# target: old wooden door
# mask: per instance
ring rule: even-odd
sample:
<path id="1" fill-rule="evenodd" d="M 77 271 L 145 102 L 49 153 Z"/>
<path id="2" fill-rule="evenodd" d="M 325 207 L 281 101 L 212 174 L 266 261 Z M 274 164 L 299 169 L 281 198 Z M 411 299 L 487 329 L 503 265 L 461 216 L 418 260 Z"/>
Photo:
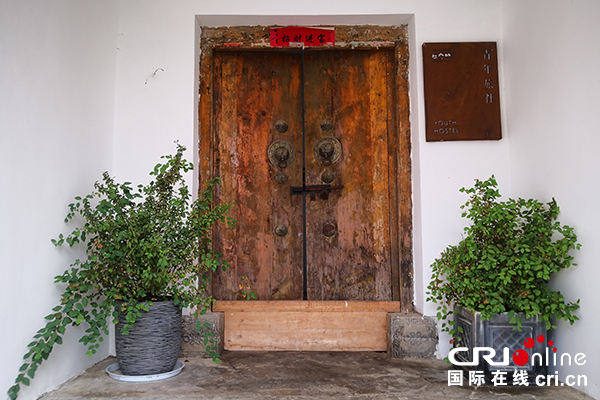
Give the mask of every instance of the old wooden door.
<path id="1" fill-rule="evenodd" d="M 239 222 L 236 230 L 217 230 L 215 245 L 233 267 L 224 272 L 218 271 L 213 280 L 214 297 L 221 300 L 243 299 L 242 286 L 248 285 L 260 300 L 355 300 L 390 301 L 397 290 L 398 276 L 393 269 L 397 259 L 397 227 L 397 196 L 395 189 L 397 142 L 394 128 L 394 52 L 389 50 L 327 50 L 287 52 L 265 51 L 223 51 L 214 53 L 214 174 L 224 179 L 218 195 L 220 201 L 235 201 L 232 216 Z"/>

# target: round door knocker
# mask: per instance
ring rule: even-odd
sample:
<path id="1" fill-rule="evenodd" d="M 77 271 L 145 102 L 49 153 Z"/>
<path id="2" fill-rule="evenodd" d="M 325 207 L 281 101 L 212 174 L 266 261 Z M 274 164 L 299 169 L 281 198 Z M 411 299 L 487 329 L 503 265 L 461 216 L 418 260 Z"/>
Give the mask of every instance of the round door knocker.
<path id="1" fill-rule="evenodd" d="M 325 170 L 321 175 L 321 180 L 326 184 L 330 184 L 334 181 L 335 177 L 334 173 L 328 170 Z"/>
<path id="2" fill-rule="evenodd" d="M 325 137 L 318 140 L 313 150 L 315 158 L 323 165 L 328 166 L 338 161 L 341 155 L 341 143 L 336 138 L 330 137 Z"/>
<path id="3" fill-rule="evenodd" d="M 287 180 L 287 176 L 285 173 L 281 172 L 280 172 L 276 174 L 274 179 L 277 183 L 282 184 L 286 182 Z"/>
<path id="4" fill-rule="evenodd" d="M 321 124 L 321 129 L 323 132 L 327 132 L 333 129 L 333 123 L 331 120 L 325 119 Z"/>
<path id="5" fill-rule="evenodd" d="M 288 128 L 288 126 L 287 122 L 283 120 L 280 120 L 276 122 L 275 126 L 276 130 L 280 133 L 284 133 L 287 132 Z"/>
<path id="6" fill-rule="evenodd" d="M 335 225 L 331 223 L 325 223 L 322 228 L 322 233 L 326 238 L 330 238 L 334 236 L 337 232 L 337 229 Z"/>
<path id="7" fill-rule="evenodd" d="M 286 236 L 288 232 L 288 230 L 287 226 L 283 225 L 277 225 L 274 231 L 274 232 L 277 236 L 282 237 Z"/>
<path id="8" fill-rule="evenodd" d="M 294 161 L 295 157 L 295 150 L 293 145 L 289 142 L 285 140 L 277 140 L 270 145 L 268 149 L 268 155 L 269 161 L 275 166 L 284 169 L 290 165 Z"/>

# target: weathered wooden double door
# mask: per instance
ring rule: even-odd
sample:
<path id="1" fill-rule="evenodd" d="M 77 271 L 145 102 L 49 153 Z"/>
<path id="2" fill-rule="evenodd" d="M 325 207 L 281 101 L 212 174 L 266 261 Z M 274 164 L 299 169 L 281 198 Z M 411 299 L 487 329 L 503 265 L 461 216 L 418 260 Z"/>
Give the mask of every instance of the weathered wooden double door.
<path id="1" fill-rule="evenodd" d="M 219 201 L 235 202 L 231 215 L 239 222 L 235 230 L 217 230 L 215 240 L 216 248 L 233 267 L 224 272 L 220 270 L 213 279 L 213 293 L 217 300 L 240 300 L 247 284 L 260 300 L 351 300 L 390 301 L 398 291 L 397 252 L 397 195 L 396 191 L 397 141 L 395 131 L 394 94 L 395 60 L 393 50 L 322 50 L 318 51 L 215 51 L 213 72 L 214 102 L 214 173 L 224 181 L 217 194 Z"/>

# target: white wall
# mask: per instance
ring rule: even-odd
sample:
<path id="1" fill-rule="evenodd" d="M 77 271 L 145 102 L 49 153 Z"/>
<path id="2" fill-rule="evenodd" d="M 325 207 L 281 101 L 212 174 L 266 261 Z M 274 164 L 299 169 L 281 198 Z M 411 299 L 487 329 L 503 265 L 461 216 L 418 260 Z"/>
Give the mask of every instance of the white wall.
<path id="1" fill-rule="evenodd" d="M 49 283 L 74 256 L 53 248 L 48 240 L 65 229 L 62 220 L 69 200 L 87 190 L 106 168 L 120 179 L 143 183 L 160 155 L 172 153 L 177 139 L 189 148 L 188 159 L 197 151 L 197 100 L 198 26 L 232 24 L 409 24 L 411 60 L 410 64 L 415 260 L 415 303 L 417 310 L 431 316 L 436 308 L 425 301 L 431 263 L 447 245 L 458 242 L 463 226 L 459 207 L 466 199 L 457 189 L 495 174 L 504 195 L 556 197 L 563 210 L 563 220 L 575 226 L 585 247 L 578 257 L 579 265 L 555 282 L 568 297 L 582 296 L 582 321 L 573 328 L 562 326 L 556 339 L 560 350 L 574 351 L 577 344 L 586 342 L 594 354 L 588 354 L 588 376 L 599 376 L 600 353 L 587 336 L 598 331 L 598 320 L 593 310 L 594 255 L 595 223 L 599 219 L 592 206 L 600 191 L 594 180 L 599 163 L 592 158 L 595 147 L 593 116 L 598 103 L 597 50 L 598 29 L 593 18 L 600 11 L 596 2 L 489 0 L 382 0 L 366 2 L 357 0 L 307 0 L 302 2 L 230 0 L 226 2 L 194 0 L 125 0 L 84 2 L 73 0 L 5 0 L 0 6 L 0 56 L 4 67 L 0 77 L 0 181 L 1 299 L 17 305 L 3 308 L 2 316 L 14 329 L 0 331 L 0 342 L 12 344 L 2 348 L 1 389 L 10 387 L 27 343 L 59 296 L 60 290 Z M 424 129 L 421 44 L 439 41 L 498 41 L 504 139 L 496 142 L 425 143 Z M 88 363 L 78 343 L 59 346 L 24 398 L 30 398 L 81 370 Z M 445 337 L 440 342 L 440 354 L 445 355 L 449 345 Z"/>
<path id="2" fill-rule="evenodd" d="M 467 199 L 457 191 L 460 187 L 472 185 L 474 178 L 484 179 L 495 173 L 504 196 L 531 191 L 533 181 L 539 190 L 552 192 L 566 208 L 567 189 L 553 190 L 561 181 L 570 190 L 570 197 L 578 210 L 584 210 L 576 199 L 580 183 L 566 179 L 577 164 L 553 166 L 551 157 L 531 167 L 530 148 L 548 140 L 545 133 L 549 129 L 563 138 L 542 145 L 562 155 L 569 154 L 580 163 L 588 162 L 587 158 L 578 156 L 577 151 L 591 152 L 594 146 L 569 145 L 572 135 L 585 135 L 589 130 L 579 129 L 577 133 L 558 128 L 571 126 L 564 117 L 565 113 L 581 114 L 591 107 L 578 124 L 589 123 L 598 99 L 592 99 L 580 109 L 581 101 L 559 100 L 535 89 L 532 85 L 551 86 L 555 92 L 567 85 L 566 75 L 577 85 L 569 90 L 574 94 L 586 90 L 584 78 L 577 72 L 580 66 L 565 67 L 550 58 L 553 47 L 559 46 L 563 54 L 578 55 L 570 58 L 598 57 L 589 31 L 568 29 L 586 23 L 590 30 L 595 25 L 574 14 L 574 10 L 583 5 L 583 14 L 592 19 L 594 3 L 577 1 L 569 5 L 539 1 L 526 2 L 478 1 L 383 1 L 372 2 L 336 0 L 328 3 L 318 1 L 290 2 L 232 0 L 227 2 L 180 1 L 176 4 L 163 0 L 131 0 L 121 3 L 119 34 L 114 164 L 117 172 L 143 180 L 159 155 L 171 151 L 175 138 L 196 150 L 197 37 L 199 33 L 194 24 L 195 16 L 197 25 L 310 24 L 382 24 L 409 23 L 411 46 L 411 107 L 413 134 L 414 237 L 415 249 L 415 303 L 417 310 L 432 315 L 436 307 L 425 302 L 431 263 L 447 245 L 458 242 L 465 222 L 461 219 L 459 206 Z M 426 143 L 424 139 L 421 44 L 430 41 L 495 41 L 499 42 L 500 78 L 502 93 L 504 139 L 497 142 Z M 553 63 L 549 73 L 527 66 L 529 46 Z M 559 283 L 566 289 L 564 293 L 579 291 L 578 276 L 573 278 L 567 273 Z M 535 125 L 536 139 L 522 137 L 522 131 L 528 131 L 528 124 Z M 553 115 L 542 126 L 535 115 L 541 112 Z M 553 108 L 544 112 L 535 101 L 552 102 Z M 449 347 L 446 337 L 440 341 L 440 354 L 444 355 Z M 547 173 L 559 169 L 563 180 Z M 580 168 L 579 172 L 593 174 L 594 168 Z M 145 81 L 157 68 L 164 68 L 156 76 Z M 550 185 L 540 185 L 539 174 Z M 551 16 L 550 22 L 543 20 L 546 15 Z M 530 25 L 530 19 L 541 25 Z M 593 68 L 590 61 L 584 68 Z M 535 34 L 529 41 L 528 34 Z"/>
<path id="3" fill-rule="evenodd" d="M 73 251 L 55 249 L 49 240 L 68 229 L 63 220 L 74 196 L 87 193 L 103 171 L 111 168 L 117 25 L 117 1 L 86 2 L 75 0 L 3 0 L 0 4 L 0 203 L 0 298 L 1 309 L 0 350 L 0 396 L 6 398 L 5 393 L 13 383 L 31 338 L 44 324 L 44 318 L 59 301 L 61 288 L 53 283 L 54 277 L 66 269 L 75 257 Z M 97 357 L 90 358 L 85 355 L 85 348 L 77 342 L 82 332 L 71 330 L 62 346 L 57 346 L 48 361 L 40 367 L 31 387 L 22 389 L 21 399 L 34 399 L 105 356 L 109 350 L 104 346 Z"/>
<path id="4" fill-rule="evenodd" d="M 600 25 L 598 21 L 600 2 L 581 0 L 567 2 L 542 0 L 526 1 L 511 0 L 503 3 L 504 55 L 506 96 L 506 116 L 509 135 L 513 196 L 532 197 L 547 201 L 555 197 L 561 209 L 560 221 L 574 227 L 582 246 L 581 252 L 574 252 L 578 266 L 557 275 L 553 281 L 554 288 L 559 289 L 570 302 L 581 298 L 581 308 L 577 313 L 581 320 L 572 326 L 562 322 L 553 336 L 559 353 L 586 353 L 587 361 L 583 367 L 563 367 L 559 369 L 561 378 L 568 374 L 586 374 L 589 381 L 587 388 L 579 388 L 600 399 L 600 343 L 596 338 L 600 329 L 600 320 L 598 310 L 598 286 L 600 271 L 597 267 L 600 256 L 600 213 L 597 208 L 600 195 L 600 158 L 597 153 L 600 146 L 600 127 L 598 120 L 600 101 Z"/>

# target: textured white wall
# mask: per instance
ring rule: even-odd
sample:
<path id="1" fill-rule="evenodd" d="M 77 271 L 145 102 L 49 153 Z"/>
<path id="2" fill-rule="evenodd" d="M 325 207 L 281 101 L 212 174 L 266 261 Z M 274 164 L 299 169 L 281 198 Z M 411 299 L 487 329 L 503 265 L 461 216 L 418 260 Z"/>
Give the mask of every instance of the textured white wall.
<path id="1" fill-rule="evenodd" d="M 588 387 L 578 388 L 600 399 L 600 343 L 596 338 L 600 329 L 600 320 L 597 306 L 600 271 L 597 267 L 600 256 L 600 213 L 597 206 L 600 195 L 600 158 L 597 153 L 600 146 L 600 127 L 598 120 L 600 101 L 600 25 L 598 21 L 600 2 L 581 0 L 567 2 L 540 0 L 526 2 L 513 0 L 503 2 L 504 56 L 506 96 L 506 117 L 509 134 L 512 189 L 514 197 L 534 197 L 548 202 L 554 196 L 561 208 L 560 221 L 574 227 L 583 246 L 581 252 L 574 252 L 578 266 L 562 272 L 553 279 L 553 286 L 562 292 L 569 302 L 581 298 L 581 308 L 577 313 L 581 320 L 572 326 L 562 322 L 553 336 L 559 353 L 586 353 L 587 359 L 586 365 L 559 368 L 561 380 L 568 374 L 583 374 L 588 376 Z"/>
<path id="2" fill-rule="evenodd" d="M 86 2 L 75 0 L 3 0 L 0 5 L 0 300 L 2 304 L 0 338 L 0 394 L 2 398 L 13 383 L 30 339 L 44 323 L 44 318 L 59 301 L 61 288 L 53 284 L 54 276 L 62 273 L 76 257 L 72 251 L 55 249 L 49 240 L 68 228 L 63 221 L 73 197 L 88 192 L 104 170 L 111 167 L 118 6 L 116 1 Z M 56 347 L 49 360 L 39 369 L 31 387 L 22 389 L 22 399 L 34 399 L 108 354 L 106 345 L 97 357 L 89 358 L 78 340 L 83 331 L 72 331 L 67 336 L 63 345 Z"/>

